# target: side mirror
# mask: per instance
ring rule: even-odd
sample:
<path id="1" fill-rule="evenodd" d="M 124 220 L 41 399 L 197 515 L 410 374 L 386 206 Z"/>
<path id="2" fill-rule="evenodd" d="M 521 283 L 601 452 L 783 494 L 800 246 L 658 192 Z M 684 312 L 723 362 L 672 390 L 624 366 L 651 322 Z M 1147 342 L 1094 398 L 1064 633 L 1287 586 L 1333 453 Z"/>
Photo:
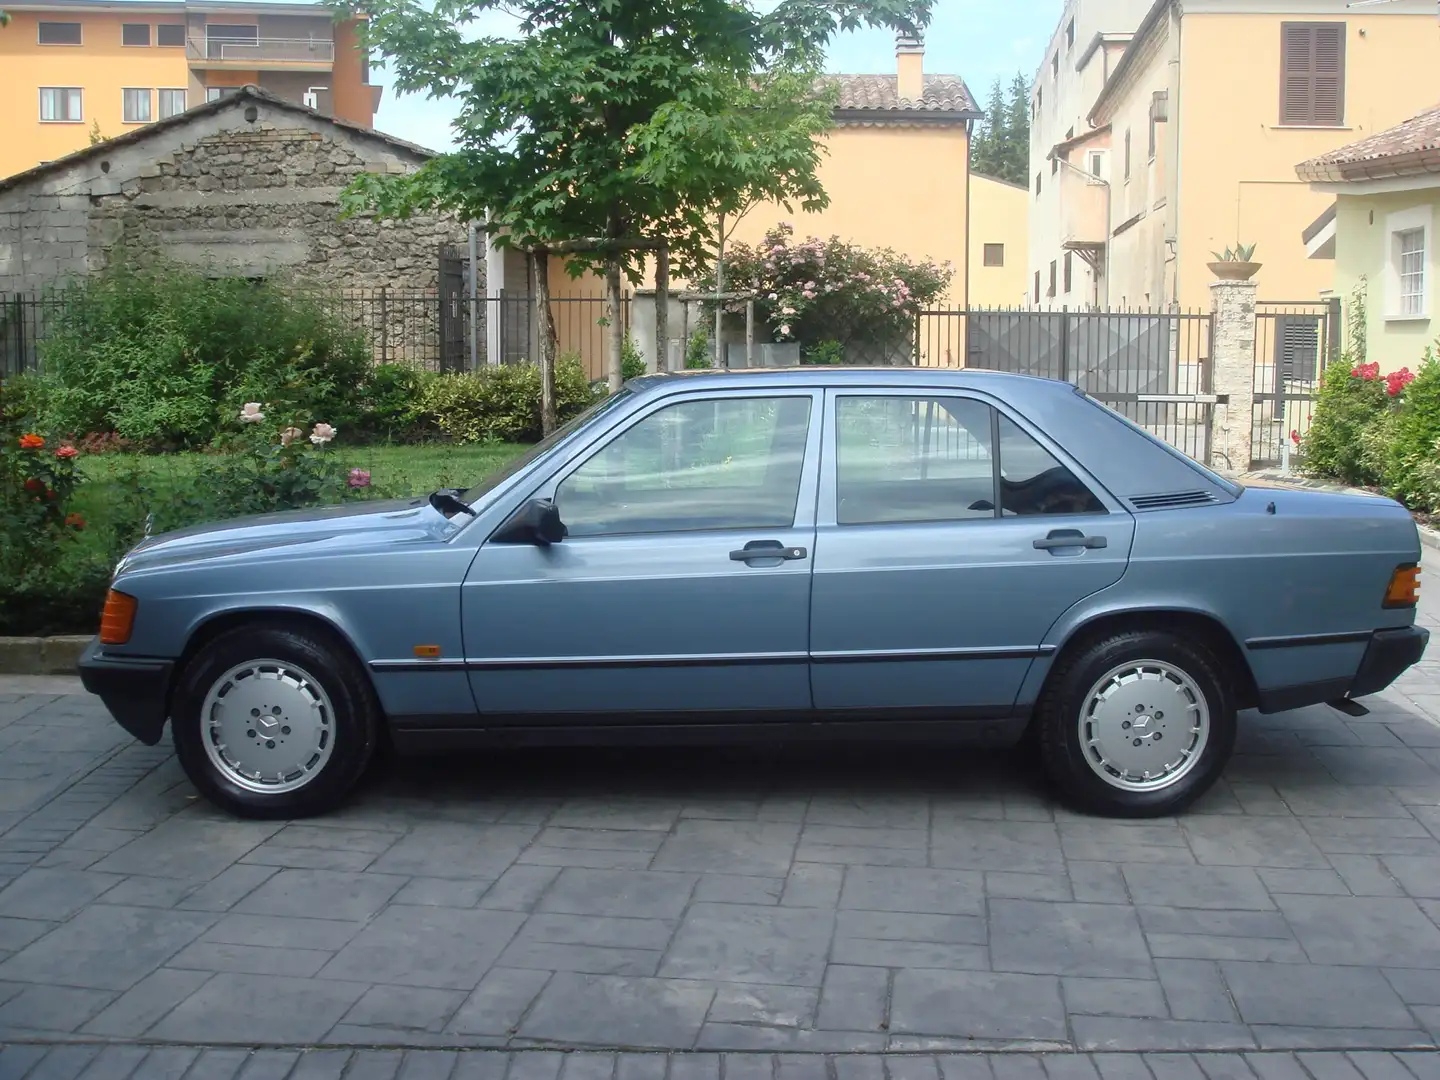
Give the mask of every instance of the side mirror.
<path id="1" fill-rule="evenodd" d="M 531 499 L 521 506 L 495 535 L 492 542 L 501 543 L 525 543 L 545 547 L 562 541 L 568 532 L 553 501 L 548 499 Z"/>

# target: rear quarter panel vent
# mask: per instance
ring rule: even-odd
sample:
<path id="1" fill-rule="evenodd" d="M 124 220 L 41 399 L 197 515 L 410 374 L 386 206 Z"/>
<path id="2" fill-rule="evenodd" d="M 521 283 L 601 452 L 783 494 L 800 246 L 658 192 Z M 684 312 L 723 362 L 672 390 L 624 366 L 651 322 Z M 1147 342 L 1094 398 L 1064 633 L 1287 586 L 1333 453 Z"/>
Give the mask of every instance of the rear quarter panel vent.
<path id="1" fill-rule="evenodd" d="M 1183 508 L 1214 504 L 1217 500 L 1215 494 L 1204 489 L 1178 492 L 1149 494 L 1132 496 L 1128 500 L 1133 508 L 1138 511 L 1148 511 Z"/>

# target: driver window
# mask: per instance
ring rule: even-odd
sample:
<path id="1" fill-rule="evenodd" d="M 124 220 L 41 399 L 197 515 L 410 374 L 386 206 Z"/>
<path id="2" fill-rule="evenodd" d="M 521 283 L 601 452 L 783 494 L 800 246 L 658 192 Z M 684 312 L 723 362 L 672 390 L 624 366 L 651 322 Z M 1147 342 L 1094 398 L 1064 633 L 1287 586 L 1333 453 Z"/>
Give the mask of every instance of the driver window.
<path id="1" fill-rule="evenodd" d="M 1007 417 L 1002 414 L 999 419 L 1000 472 L 1002 516 L 1021 516 L 1106 513 L 1105 508 L 1071 471 Z"/>
<path id="2" fill-rule="evenodd" d="M 681 402 L 655 411 L 611 441 L 563 481 L 556 490 L 555 503 L 571 537 L 708 530 L 790 528 L 794 522 L 810 420 L 810 396 L 779 397 L 727 398 Z"/>

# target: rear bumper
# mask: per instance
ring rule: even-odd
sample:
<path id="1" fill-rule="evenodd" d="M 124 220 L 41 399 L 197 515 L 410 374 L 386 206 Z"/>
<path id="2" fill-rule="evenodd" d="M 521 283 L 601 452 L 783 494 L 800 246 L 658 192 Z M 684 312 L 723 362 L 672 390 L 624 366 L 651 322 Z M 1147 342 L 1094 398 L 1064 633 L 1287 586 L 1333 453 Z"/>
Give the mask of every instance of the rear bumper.
<path id="1" fill-rule="evenodd" d="M 1257 707 L 1261 713 L 1274 713 L 1333 701 L 1344 698 L 1352 699 L 1376 693 L 1388 687 L 1406 670 L 1422 658 L 1430 637 L 1429 629 L 1413 626 L 1402 628 L 1376 631 L 1370 637 L 1358 668 L 1353 676 L 1341 676 L 1311 683 L 1261 690 Z"/>
<path id="2" fill-rule="evenodd" d="M 172 661 L 162 659 L 108 656 L 104 654 L 97 637 L 88 647 L 78 664 L 81 680 L 87 691 L 97 695 L 120 726 L 143 743 L 153 746 L 160 741 L 166 720 L 168 695 L 173 665 Z"/>

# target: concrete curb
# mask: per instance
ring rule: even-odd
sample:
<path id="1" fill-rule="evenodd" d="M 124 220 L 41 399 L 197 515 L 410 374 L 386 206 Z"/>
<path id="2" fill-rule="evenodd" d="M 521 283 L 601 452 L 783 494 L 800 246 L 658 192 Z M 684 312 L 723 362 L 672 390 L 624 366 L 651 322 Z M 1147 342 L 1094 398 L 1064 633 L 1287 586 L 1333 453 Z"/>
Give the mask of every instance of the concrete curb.
<path id="1" fill-rule="evenodd" d="M 0 637 L 0 675 L 45 675 L 74 676 L 77 672 L 78 660 L 93 638 L 89 635 L 67 636 L 47 637 Z"/>

